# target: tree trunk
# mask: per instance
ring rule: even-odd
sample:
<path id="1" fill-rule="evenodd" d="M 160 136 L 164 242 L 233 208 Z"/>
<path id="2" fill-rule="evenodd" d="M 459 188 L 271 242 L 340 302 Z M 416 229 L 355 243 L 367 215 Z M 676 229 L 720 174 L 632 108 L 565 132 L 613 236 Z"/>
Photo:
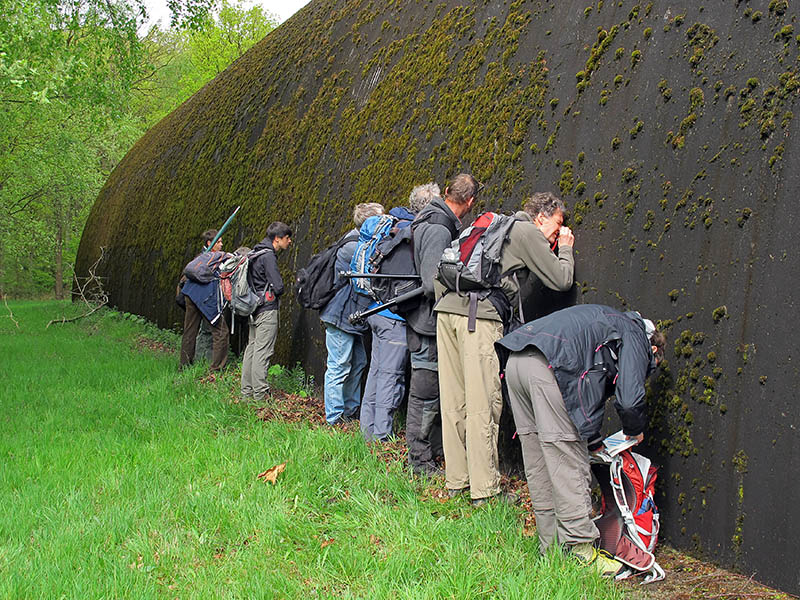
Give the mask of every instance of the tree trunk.
<path id="1" fill-rule="evenodd" d="M 55 296 L 57 300 L 64 300 L 63 270 L 63 255 L 64 233 L 64 222 L 59 213 L 56 218 L 55 262 Z"/>

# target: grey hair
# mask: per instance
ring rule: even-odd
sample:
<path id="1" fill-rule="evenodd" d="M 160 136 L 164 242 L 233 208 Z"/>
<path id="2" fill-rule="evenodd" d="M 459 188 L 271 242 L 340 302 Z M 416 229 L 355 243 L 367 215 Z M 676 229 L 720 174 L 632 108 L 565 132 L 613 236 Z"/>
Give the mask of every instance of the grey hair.
<path id="1" fill-rule="evenodd" d="M 530 198 L 526 200 L 523 206 L 523 210 L 530 215 L 533 220 L 540 214 L 546 217 L 551 217 L 557 212 L 561 212 L 566 219 L 567 214 L 564 202 L 552 193 L 548 192 L 537 192 Z"/>
<path id="2" fill-rule="evenodd" d="M 368 203 L 360 203 L 355 206 L 353 213 L 353 220 L 357 228 L 360 228 L 366 219 L 372 216 L 384 214 L 384 208 L 382 204 L 373 202 Z"/>
<path id="3" fill-rule="evenodd" d="M 441 197 L 440 187 L 434 182 L 430 182 L 425 184 L 419 185 L 413 188 L 409 197 L 409 210 L 414 213 L 418 212 L 436 198 Z"/>

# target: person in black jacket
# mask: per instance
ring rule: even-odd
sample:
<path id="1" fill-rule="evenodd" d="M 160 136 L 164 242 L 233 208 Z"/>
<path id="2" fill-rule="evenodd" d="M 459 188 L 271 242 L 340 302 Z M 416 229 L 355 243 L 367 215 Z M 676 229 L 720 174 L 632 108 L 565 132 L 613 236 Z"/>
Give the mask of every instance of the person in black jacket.
<path id="1" fill-rule="evenodd" d="M 436 316 L 433 311 L 434 295 L 433 281 L 443 252 L 458 234 L 462 224 L 460 219 L 470 212 L 475 195 L 466 198 L 459 192 L 470 185 L 477 190 L 477 183 L 471 175 L 459 174 L 442 199 L 439 186 L 433 182 L 417 186 L 412 190 L 409 203 L 417 215 L 411 226 L 415 267 L 420 277 L 424 295 L 418 306 L 407 315 L 407 340 L 411 361 L 411 371 L 406 423 L 406 437 L 409 463 L 415 475 L 437 475 L 442 473 L 436 460 L 443 457 L 436 336 Z"/>
<path id="2" fill-rule="evenodd" d="M 283 222 L 274 222 L 267 227 L 266 237 L 254 247 L 253 252 L 265 251 L 251 260 L 249 266 L 249 281 L 255 292 L 264 298 L 263 302 L 250 317 L 248 343 L 243 357 L 241 381 L 241 393 L 244 400 L 251 398 L 257 402 L 262 402 L 269 393 L 267 374 L 270 359 L 273 353 L 278 329 L 278 319 L 279 297 L 284 293 L 284 286 L 277 264 L 276 253 L 287 249 L 291 244 L 292 230 Z"/>
<path id="3" fill-rule="evenodd" d="M 594 549 L 600 534 L 591 518 L 590 472 L 588 452 L 599 449 L 602 444 L 601 430 L 606 399 L 615 394 L 615 405 L 627 439 L 643 440 L 646 423 L 645 382 L 663 356 L 665 336 L 637 312 L 622 312 L 603 305 L 580 305 L 561 310 L 527 324 L 501 339 L 495 346 L 502 359 L 508 357 L 505 373 L 510 403 L 522 447 L 524 464 L 542 553 L 557 542 L 606 576 L 613 576 L 622 565 Z"/>

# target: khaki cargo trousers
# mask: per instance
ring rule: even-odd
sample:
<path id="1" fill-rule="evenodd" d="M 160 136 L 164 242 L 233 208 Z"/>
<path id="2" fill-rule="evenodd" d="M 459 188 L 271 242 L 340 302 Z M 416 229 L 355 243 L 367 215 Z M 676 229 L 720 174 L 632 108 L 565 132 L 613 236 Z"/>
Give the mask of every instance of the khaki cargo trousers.
<path id="1" fill-rule="evenodd" d="M 493 345 L 503 336 L 502 322 L 477 318 L 475 332 L 468 332 L 468 316 L 439 312 L 437 318 L 437 336 L 442 434 L 446 473 L 446 488 L 455 490 L 469 487 L 472 499 L 489 497 L 500 493 L 497 442 L 502 403 L 498 358 Z"/>
<path id="2" fill-rule="evenodd" d="M 268 371 L 271 358 L 274 352 L 279 323 L 279 310 L 265 310 L 256 316 L 250 318 L 248 337 L 248 344 L 245 350 L 242 363 L 241 384 L 241 393 L 244 398 L 251 397 L 258 402 L 263 401 L 270 392 L 268 381 Z"/>
<path id="3" fill-rule="evenodd" d="M 557 382 L 545 356 L 535 347 L 511 354 L 505 373 L 511 408 L 522 448 L 524 465 L 542 553 L 555 543 L 567 546 L 593 541 L 599 538 L 599 533 L 591 517 L 591 477 L 587 446 L 580 436 L 568 414 Z"/>

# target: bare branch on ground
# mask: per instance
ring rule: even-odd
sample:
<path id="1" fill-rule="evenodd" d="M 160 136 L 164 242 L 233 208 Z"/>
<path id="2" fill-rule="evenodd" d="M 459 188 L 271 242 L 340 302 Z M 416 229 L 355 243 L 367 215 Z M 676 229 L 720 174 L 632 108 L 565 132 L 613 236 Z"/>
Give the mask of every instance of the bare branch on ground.
<path id="1" fill-rule="evenodd" d="M 5 306 L 9 313 L 9 317 L 14 323 L 17 329 L 19 330 L 20 328 L 19 322 L 15 319 L 13 313 L 10 308 L 7 301 L 7 296 L 3 294 L 3 299 Z"/>
<path id="2" fill-rule="evenodd" d="M 80 278 L 74 273 L 75 289 L 77 290 L 72 292 L 73 296 L 80 298 L 89 310 L 81 315 L 70 318 L 64 318 L 51 320 L 47 325 L 46 328 L 55 323 L 60 324 L 74 322 L 89 316 L 107 304 L 109 300 L 108 295 L 105 291 L 102 285 L 102 278 L 97 275 L 96 270 L 105 258 L 104 247 L 100 247 L 100 256 L 88 270 L 88 276 Z"/>

